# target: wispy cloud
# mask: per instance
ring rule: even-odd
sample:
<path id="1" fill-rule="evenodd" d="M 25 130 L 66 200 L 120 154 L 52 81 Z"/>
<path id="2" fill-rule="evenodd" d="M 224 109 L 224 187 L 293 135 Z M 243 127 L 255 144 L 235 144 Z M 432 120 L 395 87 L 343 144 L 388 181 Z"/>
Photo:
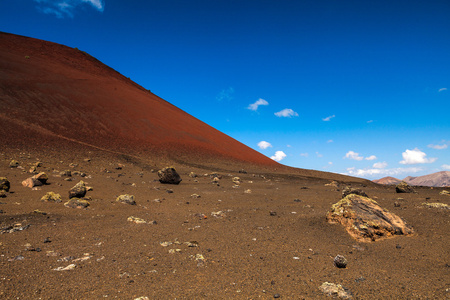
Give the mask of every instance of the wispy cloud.
<path id="1" fill-rule="evenodd" d="M 447 88 L 440 88 L 438 91 L 440 92 L 448 90 Z"/>
<path id="2" fill-rule="evenodd" d="M 448 164 L 443 164 L 441 167 L 441 168 L 446 170 L 450 170 L 450 165 Z"/>
<path id="3" fill-rule="evenodd" d="M 406 151 L 402 153 L 403 160 L 398 163 L 408 165 L 411 164 L 418 164 L 431 163 L 435 162 L 438 158 L 426 158 L 427 154 L 423 152 L 416 148 L 412 150 L 407 149 Z"/>
<path id="4" fill-rule="evenodd" d="M 229 88 L 223 90 L 216 96 L 216 100 L 220 102 L 223 101 L 229 101 L 233 99 L 234 89 L 233 87 L 229 87 Z"/>
<path id="5" fill-rule="evenodd" d="M 448 148 L 448 144 L 444 143 L 440 145 L 437 145 L 429 144 L 428 147 L 434 149 L 438 150 L 442 150 Z"/>
<path id="6" fill-rule="evenodd" d="M 317 157 L 320 158 L 324 157 L 323 156 L 323 154 L 322 154 L 317 151 L 315 152 Z"/>
<path id="7" fill-rule="evenodd" d="M 329 116 L 325 118 L 322 118 L 323 121 L 330 121 L 331 119 L 335 117 L 335 115 L 331 115 L 333 116 Z"/>
<path id="8" fill-rule="evenodd" d="M 287 109 L 284 109 L 280 111 L 275 113 L 276 116 L 279 117 L 288 117 L 299 116 L 297 112 L 296 112 L 291 109 L 285 108 Z"/>
<path id="9" fill-rule="evenodd" d="M 265 106 L 269 105 L 269 103 L 265 100 L 261 98 L 260 99 L 255 102 L 256 103 L 251 104 L 246 108 L 253 111 L 257 111 L 258 107 L 262 105 Z"/>
<path id="10" fill-rule="evenodd" d="M 272 147 L 271 143 L 270 143 L 266 141 L 261 141 L 257 144 L 259 148 L 264 150 L 265 149 L 270 148 L 268 147 Z"/>
<path id="11" fill-rule="evenodd" d="M 331 139 L 327 141 L 327 143 L 331 143 L 335 142 Z"/>
<path id="12" fill-rule="evenodd" d="M 93 7 L 100 12 L 104 12 L 104 2 L 101 0 L 33 0 L 38 3 L 38 9 L 44 13 L 49 14 L 53 14 L 59 18 L 63 18 L 67 16 L 72 18 L 74 15 L 73 11 L 78 7 L 85 4 L 88 4 Z"/>
<path id="13" fill-rule="evenodd" d="M 287 155 L 282 151 L 276 151 L 274 155 L 270 158 L 278 162 L 284 159 Z"/>
<path id="14" fill-rule="evenodd" d="M 347 175 L 359 177 L 379 177 L 392 176 L 396 176 L 404 174 L 409 174 L 407 175 L 413 174 L 419 172 L 423 170 L 422 168 L 413 167 L 407 168 L 398 168 L 384 169 L 380 168 L 368 169 L 357 169 L 353 167 L 351 168 L 346 168 L 347 172 L 343 174 Z"/>
<path id="15" fill-rule="evenodd" d="M 378 162 L 373 164 L 373 168 L 378 169 L 385 169 L 388 165 L 388 163 L 386 162 Z"/>
<path id="16" fill-rule="evenodd" d="M 369 121 L 366 122 L 368 123 L 373 123 L 373 120 L 369 120 Z"/>
<path id="17" fill-rule="evenodd" d="M 371 155 L 371 156 L 365 158 L 365 160 L 370 160 L 368 161 L 375 160 L 378 158 L 374 155 Z"/>
<path id="18" fill-rule="evenodd" d="M 300 156 L 304 157 L 308 157 L 310 155 L 307 153 L 301 153 Z"/>
<path id="19" fill-rule="evenodd" d="M 364 157 L 360 156 L 359 153 L 357 153 L 353 151 L 348 151 L 344 157 L 344 158 L 354 160 L 360 161 L 364 159 Z"/>

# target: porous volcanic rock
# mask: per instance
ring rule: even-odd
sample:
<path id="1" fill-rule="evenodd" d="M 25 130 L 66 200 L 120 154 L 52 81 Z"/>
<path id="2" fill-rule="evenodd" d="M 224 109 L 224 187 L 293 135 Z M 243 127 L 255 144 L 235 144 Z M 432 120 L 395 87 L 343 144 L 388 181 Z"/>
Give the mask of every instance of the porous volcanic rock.
<path id="1" fill-rule="evenodd" d="M 53 192 L 49 192 L 41 198 L 41 201 L 50 202 L 62 202 L 61 195 Z"/>
<path id="2" fill-rule="evenodd" d="M 368 242 L 380 240 L 391 237 L 395 235 L 408 235 L 414 233 L 413 229 L 409 226 L 398 216 L 380 207 L 377 202 L 369 198 L 360 195 L 350 194 L 332 206 L 326 217 L 329 223 L 339 223 L 343 225 L 351 236 L 360 241 L 364 242 Z"/>
<path id="3" fill-rule="evenodd" d="M 328 282 L 324 282 L 319 288 L 320 291 L 329 296 L 336 297 L 343 299 L 352 299 L 352 297 L 351 293 L 339 284 L 330 283 Z"/>
<path id="4" fill-rule="evenodd" d="M 9 180 L 5 177 L 0 177 L 0 190 L 4 190 L 4 191 L 8 192 L 10 188 L 10 184 Z"/>
<path id="5" fill-rule="evenodd" d="M 48 177 L 46 173 L 42 172 L 33 176 L 26 179 L 27 180 L 22 181 L 22 185 L 26 187 L 32 188 L 36 186 L 41 186 L 47 183 L 48 179 Z"/>
<path id="6" fill-rule="evenodd" d="M 171 167 L 167 167 L 160 170 L 158 172 L 159 180 L 161 183 L 168 184 L 179 184 L 182 180 L 180 176 L 175 169 L 176 168 Z"/>
<path id="7" fill-rule="evenodd" d="M 119 202 L 126 204 L 135 205 L 136 205 L 136 203 L 134 195 L 125 194 L 117 197 L 116 201 Z"/>
<path id="8" fill-rule="evenodd" d="M 80 181 L 73 187 L 69 190 L 69 199 L 74 198 L 83 198 L 86 194 L 87 190 L 84 182 L 82 181 Z"/>
<path id="9" fill-rule="evenodd" d="M 346 187 L 342 192 L 342 198 L 344 198 L 350 194 L 354 194 L 366 197 L 368 197 L 366 193 L 362 190 L 361 189 L 357 189 L 349 187 Z"/>
<path id="10" fill-rule="evenodd" d="M 396 192 L 399 193 L 413 193 L 415 192 L 410 185 L 407 184 L 407 183 L 403 181 L 397 185 L 396 188 Z"/>

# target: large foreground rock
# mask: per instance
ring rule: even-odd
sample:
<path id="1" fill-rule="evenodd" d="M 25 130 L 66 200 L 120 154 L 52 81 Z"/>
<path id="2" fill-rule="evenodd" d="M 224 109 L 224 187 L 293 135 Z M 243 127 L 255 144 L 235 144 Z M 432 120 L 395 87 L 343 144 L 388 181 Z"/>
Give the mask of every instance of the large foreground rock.
<path id="1" fill-rule="evenodd" d="M 22 181 L 22 186 L 32 188 L 36 186 L 41 186 L 47 184 L 48 178 L 47 174 L 43 172 L 39 173 L 38 174 L 28 178 L 26 180 Z"/>
<path id="2" fill-rule="evenodd" d="M 84 182 L 82 181 L 80 181 L 73 187 L 69 190 L 69 199 L 74 198 L 83 198 L 86 194 L 87 190 Z"/>
<path id="3" fill-rule="evenodd" d="M 167 167 L 160 170 L 158 172 L 159 180 L 161 183 L 170 184 L 179 184 L 182 180 L 180 176 L 177 172 L 173 167 Z"/>
<path id="4" fill-rule="evenodd" d="M 413 229 L 409 226 L 398 216 L 380 207 L 376 201 L 366 197 L 354 194 L 350 194 L 332 206 L 326 217 L 329 223 L 339 223 L 343 225 L 351 236 L 360 241 L 365 242 L 375 241 L 391 237 L 395 235 L 406 235 L 414 233 Z"/>

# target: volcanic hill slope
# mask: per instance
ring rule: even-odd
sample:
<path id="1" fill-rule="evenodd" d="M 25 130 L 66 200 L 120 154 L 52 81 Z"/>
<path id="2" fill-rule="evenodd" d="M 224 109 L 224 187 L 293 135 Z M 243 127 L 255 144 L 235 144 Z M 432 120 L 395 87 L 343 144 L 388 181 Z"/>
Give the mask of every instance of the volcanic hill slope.
<path id="1" fill-rule="evenodd" d="M 12 187 L 0 197 L 0 226 L 0 299 L 136 299 L 141 296 L 151 299 L 329 299 L 319 287 L 326 282 L 340 284 L 357 299 L 444 299 L 449 296 L 449 210 L 424 206 L 423 202 L 450 203 L 450 196 L 442 193 L 442 188 L 415 187 L 416 193 L 396 194 L 394 187 L 378 185 L 362 179 L 315 171 L 289 168 L 275 162 L 178 109 L 81 51 L 57 44 L 0 32 L 0 177 L 7 177 Z M 331 207 L 342 198 L 342 189 L 348 186 L 362 189 L 382 207 L 404 219 L 415 230 L 412 236 L 397 236 L 377 242 L 361 242 L 351 237 L 341 225 L 327 223 L 326 216 Z M 80 181 L 93 188 L 86 193 L 88 208 L 71 208 L 68 191 Z M 157 171 L 173 164 L 183 181 L 177 185 L 159 183 Z M 47 184 L 30 189 L 20 183 L 39 171 L 48 174 Z M 115 200 L 123 194 L 134 195 L 135 205 L 121 203 Z M 348 261 L 346 268 L 337 268 L 332 261 L 339 254 Z M 41 201 L 48 192 L 60 194 L 61 202 Z"/>

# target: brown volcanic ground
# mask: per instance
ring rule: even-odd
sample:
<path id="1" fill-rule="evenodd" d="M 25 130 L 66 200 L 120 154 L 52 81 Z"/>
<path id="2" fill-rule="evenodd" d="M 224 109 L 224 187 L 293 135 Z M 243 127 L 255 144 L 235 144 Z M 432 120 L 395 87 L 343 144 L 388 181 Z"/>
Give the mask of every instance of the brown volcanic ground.
<path id="1" fill-rule="evenodd" d="M 82 52 L 52 43 L 0 33 L 0 177 L 5 176 L 11 181 L 11 189 L 6 198 L 0 198 L 0 229 L 19 223 L 23 226 L 30 225 L 26 230 L 0 234 L 0 299 L 97 299 L 101 298 L 132 299 L 143 296 L 153 299 L 272 299 L 279 296 L 283 299 L 328 299 L 318 288 L 324 281 L 342 284 L 358 299 L 444 299 L 449 297 L 449 210 L 423 207 L 422 202 L 450 203 L 450 196 L 440 194 L 441 188 L 418 187 L 415 194 L 396 194 L 394 188 L 336 174 L 284 167 L 206 125 L 152 94 Z M 341 188 L 348 185 L 361 188 L 382 206 L 406 220 L 417 233 L 409 237 L 398 237 L 374 243 L 361 243 L 351 238 L 340 225 L 327 224 L 325 214 L 341 197 Z M 68 200 L 68 190 L 81 179 L 94 189 L 86 195 L 92 198 L 88 209 L 71 209 L 62 204 Z M 20 182 L 30 176 L 29 167 L 38 161 L 43 165 L 37 169 L 49 174 L 49 184 L 34 190 L 22 186 Z M 184 180 L 178 185 L 162 185 L 154 171 L 173 163 Z M 62 195 L 63 203 L 41 202 L 41 197 L 51 190 Z M 115 202 L 117 195 L 135 194 L 137 206 Z M 348 259 L 348 267 L 340 270 L 332 264 L 337 253 Z M 126 221 L 132 215 L 157 224 L 137 224 Z M 219 173 L 222 177 L 217 186 L 206 173 Z M 182 159 L 172 156 L 168 150 L 181 150 Z M 9 168 L 12 158 L 20 162 L 19 168 Z M 326 186 L 332 179 L 338 180 L 341 187 Z M 66 271 L 54 270 L 71 264 L 77 267 Z M 232 181 L 238 175 L 243 181 L 237 188 Z M 75 175 L 66 178 L 60 174 L 69 169 Z M 197 179 L 187 176 L 192 171 L 200 175 Z M 247 174 L 237 172 L 242 168 L 247 169 Z M 86 173 L 82 178 L 75 171 Z"/>

